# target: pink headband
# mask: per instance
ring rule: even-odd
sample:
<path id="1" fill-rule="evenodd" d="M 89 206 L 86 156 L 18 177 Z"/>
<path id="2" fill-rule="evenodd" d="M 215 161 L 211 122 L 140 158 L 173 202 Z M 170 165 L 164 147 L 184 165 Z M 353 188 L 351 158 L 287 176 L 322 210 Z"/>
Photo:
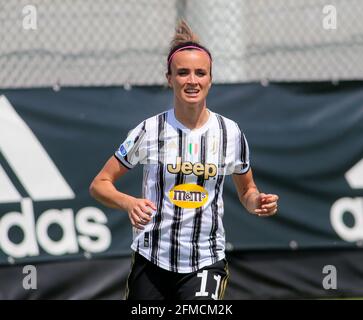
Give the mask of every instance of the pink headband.
<path id="1" fill-rule="evenodd" d="M 170 66 L 170 64 L 175 54 L 179 52 L 180 51 L 187 49 L 194 49 L 205 52 L 208 56 L 210 59 L 211 60 L 212 60 L 208 52 L 204 49 L 196 46 L 190 45 L 188 46 L 182 47 L 176 50 L 170 57 L 168 61 L 168 66 Z"/>

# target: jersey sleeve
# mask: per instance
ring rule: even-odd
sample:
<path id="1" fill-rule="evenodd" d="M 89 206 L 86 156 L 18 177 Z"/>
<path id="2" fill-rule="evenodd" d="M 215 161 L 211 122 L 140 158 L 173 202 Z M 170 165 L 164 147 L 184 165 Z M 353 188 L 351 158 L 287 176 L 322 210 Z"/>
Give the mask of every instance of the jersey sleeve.
<path id="1" fill-rule="evenodd" d="M 123 165 L 129 169 L 131 169 L 137 165 L 144 158 L 145 150 L 144 144 L 145 144 L 146 131 L 145 126 L 145 121 L 140 123 L 137 127 L 130 131 L 126 138 L 115 152 L 114 155 Z"/>
<path id="2" fill-rule="evenodd" d="M 235 150 L 235 156 L 234 169 L 233 173 L 236 174 L 244 174 L 248 172 L 250 168 L 250 155 L 248 143 L 246 138 L 243 132 L 242 133 L 238 126 L 237 125 L 237 136 L 235 140 L 236 141 Z"/>

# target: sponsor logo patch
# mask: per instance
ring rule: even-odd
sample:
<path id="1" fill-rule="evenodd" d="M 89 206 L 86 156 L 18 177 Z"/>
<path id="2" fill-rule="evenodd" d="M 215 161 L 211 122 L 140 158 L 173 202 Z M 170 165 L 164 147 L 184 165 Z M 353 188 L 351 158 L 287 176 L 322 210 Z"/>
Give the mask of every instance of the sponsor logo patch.
<path id="1" fill-rule="evenodd" d="M 181 184 L 173 187 L 169 192 L 169 197 L 172 203 L 177 206 L 183 208 L 198 208 L 202 206 L 207 202 L 208 198 L 208 194 L 207 190 L 200 186 L 196 184 Z"/>
<path id="2" fill-rule="evenodd" d="M 129 152 L 133 145 L 134 144 L 133 141 L 129 140 L 127 141 L 122 144 L 121 145 L 119 149 L 120 152 L 122 156 L 126 156 L 128 152 Z"/>
<path id="3" fill-rule="evenodd" d="M 209 163 L 206 164 L 200 163 L 182 162 L 181 157 L 177 157 L 176 159 L 176 163 L 175 165 L 169 164 L 167 166 L 167 170 L 168 172 L 173 174 L 177 174 L 181 172 L 186 175 L 195 174 L 193 175 L 199 176 L 203 176 L 205 180 L 207 180 L 211 177 L 213 177 L 217 175 L 217 166 L 213 164 Z"/>
<path id="4" fill-rule="evenodd" d="M 122 156 L 126 156 L 127 152 L 123 144 L 122 144 L 119 149 Z"/>

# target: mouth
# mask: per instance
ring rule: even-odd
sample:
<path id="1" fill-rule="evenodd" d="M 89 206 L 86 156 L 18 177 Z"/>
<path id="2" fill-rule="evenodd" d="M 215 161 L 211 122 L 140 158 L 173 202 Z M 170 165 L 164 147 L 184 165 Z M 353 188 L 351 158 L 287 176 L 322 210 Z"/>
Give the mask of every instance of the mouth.
<path id="1" fill-rule="evenodd" d="M 197 97 L 200 91 L 199 89 L 192 89 L 188 88 L 190 89 L 185 89 L 184 92 L 187 96 L 192 97 Z"/>

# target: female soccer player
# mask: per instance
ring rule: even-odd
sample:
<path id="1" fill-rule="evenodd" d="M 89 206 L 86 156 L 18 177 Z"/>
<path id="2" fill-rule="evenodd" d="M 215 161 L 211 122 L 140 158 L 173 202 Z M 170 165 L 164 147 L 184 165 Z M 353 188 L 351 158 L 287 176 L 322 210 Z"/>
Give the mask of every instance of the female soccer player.
<path id="1" fill-rule="evenodd" d="M 209 110 L 206 104 L 206 100 L 212 79 L 212 59 L 210 51 L 200 44 L 196 36 L 183 20 L 177 28 L 167 60 L 167 80 L 174 93 L 174 106 L 169 110 L 145 120 L 133 129 L 93 181 L 90 187 L 91 194 L 104 205 L 127 212 L 133 228 L 133 261 L 127 283 L 126 299 L 222 299 L 228 279 L 228 269 L 225 257 L 225 235 L 222 222 L 223 212 L 223 183 L 226 175 L 232 174 L 238 193 L 240 201 L 249 212 L 261 216 L 270 216 L 277 212 L 277 195 L 260 193 L 254 182 L 249 159 L 249 150 L 246 138 L 235 122 Z M 138 163 L 143 164 L 144 173 L 142 198 L 136 198 L 121 192 L 115 188 L 115 182 Z"/>

